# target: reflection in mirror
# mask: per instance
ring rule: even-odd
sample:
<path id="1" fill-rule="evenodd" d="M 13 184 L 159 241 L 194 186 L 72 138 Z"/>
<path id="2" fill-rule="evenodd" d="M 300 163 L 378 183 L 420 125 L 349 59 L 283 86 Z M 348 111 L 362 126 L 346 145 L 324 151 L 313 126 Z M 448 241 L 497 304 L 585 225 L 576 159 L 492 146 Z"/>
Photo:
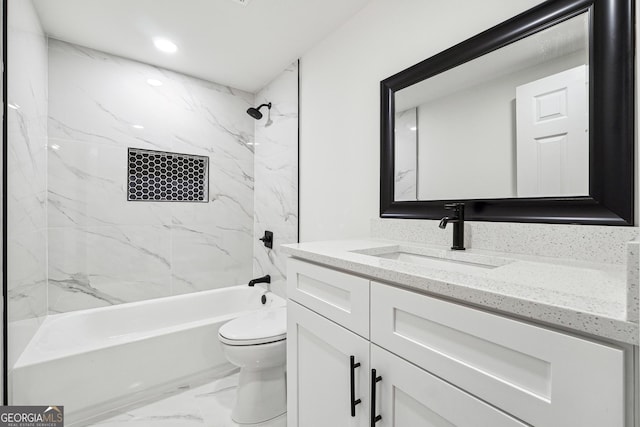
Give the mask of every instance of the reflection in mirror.
<path id="1" fill-rule="evenodd" d="M 589 11 L 542 31 L 401 90 L 395 93 L 395 200 L 447 200 L 530 197 L 589 196 Z"/>
<path id="2" fill-rule="evenodd" d="M 400 112 L 395 115 L 395 182 L 394 186 L 395 192 L 395 200 L 404 201 L 417 200 L 417 151 L 418 147 L 417 116 L 417 106 Z"/>

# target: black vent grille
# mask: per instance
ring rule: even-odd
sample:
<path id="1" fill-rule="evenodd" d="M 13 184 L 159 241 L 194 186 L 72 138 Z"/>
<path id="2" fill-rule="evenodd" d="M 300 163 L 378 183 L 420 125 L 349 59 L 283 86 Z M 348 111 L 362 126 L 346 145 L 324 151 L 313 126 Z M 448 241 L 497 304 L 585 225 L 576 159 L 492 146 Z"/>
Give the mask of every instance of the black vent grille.
<path id="1" fill-rule="evenodd" d="M 208 175 L 209 157 L 131 148 L 128 148 L 128 201 L 138 201 L 177 202 L 181 201 L 196 202 L 208 202 Z"/>

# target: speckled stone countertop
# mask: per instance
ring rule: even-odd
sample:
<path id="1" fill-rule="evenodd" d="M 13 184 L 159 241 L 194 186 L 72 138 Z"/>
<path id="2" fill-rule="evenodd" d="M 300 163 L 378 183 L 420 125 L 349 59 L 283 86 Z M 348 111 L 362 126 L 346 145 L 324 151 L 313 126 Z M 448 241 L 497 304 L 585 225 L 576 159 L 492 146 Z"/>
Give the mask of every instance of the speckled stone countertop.
<path id="1" fill-rule="evenodd" d="M 421 244 L 380 239 L 365 239 L 315 242 L 282 245 L 283 251 L 294 257 L 344 270 L 373 279 L 400 285 L 407 288 L 532 320 L 629 344 L 638 345 L 638 323 L 631 320 L 627 313 L 627 301 L 630 296 L 638 293 L 629 287 L 637 287 L 637 280 L 628 279 L 626 265 L 507 253 L 477 249 L 468 249 L 464 252 L 450 251 L 447 246 Z M 414 263 L 381 257 L 379 255 L 392 252 L 408 252 L 428 257 L 447 258 L 453 262 L 430 261 Z M 472 263 L 485 264 L 481 268 Z"/>

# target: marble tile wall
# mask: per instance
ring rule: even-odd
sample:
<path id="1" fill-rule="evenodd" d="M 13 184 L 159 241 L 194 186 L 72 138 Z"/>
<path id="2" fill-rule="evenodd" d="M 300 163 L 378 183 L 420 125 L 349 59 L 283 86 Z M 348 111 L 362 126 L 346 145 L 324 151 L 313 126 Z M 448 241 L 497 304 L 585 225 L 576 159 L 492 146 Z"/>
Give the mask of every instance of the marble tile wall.
<path id="1" fill-rule="evenodd" d="M 263 118 L 255 123 L 255 180 L 254 203 L 255 212 L 254 221 L 253 270 L 255 278 L 269 273 L 272 278 L 271 290 L 285 298 L 286 272 L 286 256 L 280 252 L 279 245 L 298 242 L 298 63 L 295 62 L 263 89 L 256 94 L 256 105 L 271 102 L 270 116 L 266 113 L 266 109 L 260 110 L 265 114 Z M 258 239 L 263 236 L 265 230 L 274 231 L 273 249 L 268 249 Z"/>
<path id="2" fill-rule="evenodd" d="M 254 121 L 244 111 L 254 104 L 254 95 L 177 73 L 56 40 L 49 39 L 49 147 L 48 168 L 49 313 L 57 313 L 172 295 L 244 283 L 252 276 L 254 159 L 253 146 Z M 128 202 L 126 193 L 127 173 L 127 147 L 132 147 L 210 156 L 209 203 L 161 202 Z M 148 79 L 160 80 L 162 86 L 150 86 Z"/>
<path id="3" fill-rule="evenodd" d="M 417 184 L 418 178 L 417 174 L 418 148 L 418 131 L 417 114 L 418 108 L 415 107 L 396 114 L 395 121 L 395 159 L 394 200 L 401 201 L 417 200 Z"/>
<path id="4" fill-rule="evenodd" d="M 10 81 L 8 88 L 8 172 L 8 244 L 7 259 L 9 320 L 12 324 L 42 317 L 47 314 L 47 235 L 46 231 L 47 129 L 47 42 L 31 0 L 10 0 L 8 7 L 7 49 L 8 59 L 8 77 Z M 14 335 L 9 332 L 9 339 L 13 341 Z"/>

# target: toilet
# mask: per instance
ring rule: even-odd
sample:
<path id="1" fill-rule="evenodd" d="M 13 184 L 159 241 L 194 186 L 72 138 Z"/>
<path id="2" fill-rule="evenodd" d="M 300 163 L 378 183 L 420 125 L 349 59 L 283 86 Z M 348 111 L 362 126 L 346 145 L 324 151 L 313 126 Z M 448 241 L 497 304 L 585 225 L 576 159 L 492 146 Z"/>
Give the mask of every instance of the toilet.
<path id="1" fill-rule="evenodd" d="M 228 361 L 240 368 L 239 381 L 236 397 L 236 402 L 232 411 L 232 420 L 239 424 L 254 424 L 272 419 L 286 412 L 286 382 L 285 378 L 286 356 L 286 307 L 278 307 L 239 317 L 224 324 L 219 330 L 218 337 Z"/>

